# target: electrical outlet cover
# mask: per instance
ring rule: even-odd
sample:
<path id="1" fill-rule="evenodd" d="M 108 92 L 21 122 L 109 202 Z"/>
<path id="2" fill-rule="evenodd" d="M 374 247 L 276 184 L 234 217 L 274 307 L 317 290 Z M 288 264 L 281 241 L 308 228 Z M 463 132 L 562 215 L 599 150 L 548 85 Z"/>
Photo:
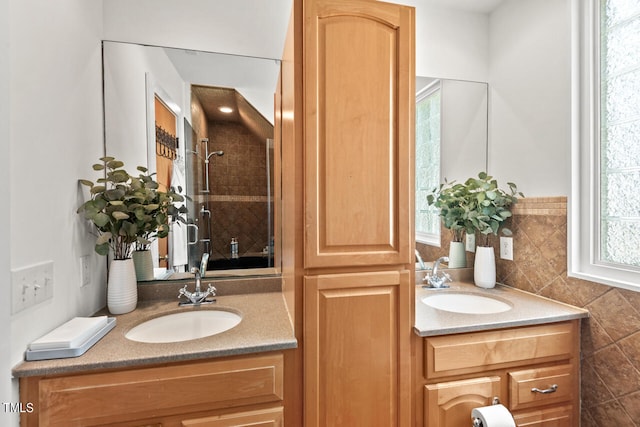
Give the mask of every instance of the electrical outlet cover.
<path id="1" fill-rule="evenodd" d="M 475 252 L 475 234 L 466 234 L 466 251 L 469 252 Z"/>
<path id="2" fill-rule="evenodd" d="M 500 236 L 500 258 L 507 260 L 513 260 L 513 237 L 508 237 Z"/>
<path id="3" fill-rule="evenodd" d="M 91 258 L 89 255 L 85 255 L 80 258 L 80 265 L 81 277 L 80 286 L 83 287 L 91 284 Z"/>

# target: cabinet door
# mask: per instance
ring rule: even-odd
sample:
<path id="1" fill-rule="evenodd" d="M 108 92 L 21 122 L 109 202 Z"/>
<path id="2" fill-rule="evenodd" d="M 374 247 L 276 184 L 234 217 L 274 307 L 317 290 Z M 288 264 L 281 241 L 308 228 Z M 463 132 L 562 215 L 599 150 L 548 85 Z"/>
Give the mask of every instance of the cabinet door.
<path id="1" fill-rule="evenodd" d="M 400 400 L 399 381 L 402 382 L 399 373 L 403 358 L 410 358 L 410 354 L 403 349 L 398 324 L 403 322 L 399 317 L 398 303 L 400 286 L 409 286 L 409 272 L 385 272 L 341 274 L 305 277 L 305 425 L 309 427 L 324 426 L 337 427 L 368 426 L 394 427 L 399 425 L 404 405 Z"/>
<path id="2" fill-rule="evenodd" d="M 473 379 L 456 381 L 425 385 L 424 406 L 424 425 L 430 427 L 458 427 L 471 425 L 471 413 L 473 408 L 491 405 L 494 397 L 500 397 L 500 377 L 484 377 Z"/>
<path id="3" fill-rule="evenodd" d="M 413 167 L 411 152 L 413 144 L 414 103 L 413 8 L 365 0 L 311 0 L 305 2 L 305 51 L 304 58 L 305 100 L 305 225 L 306 239 L 305 268 L 411 263 Z"/>

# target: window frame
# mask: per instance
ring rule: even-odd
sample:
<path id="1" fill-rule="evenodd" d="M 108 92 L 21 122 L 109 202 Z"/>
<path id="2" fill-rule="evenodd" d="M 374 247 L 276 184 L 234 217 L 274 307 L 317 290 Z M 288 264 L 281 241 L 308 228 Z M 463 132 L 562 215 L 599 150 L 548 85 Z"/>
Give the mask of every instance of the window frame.
<path id="1" fill-rule="evenodd" d="M 416 242 L 436 247 L 441 247 L 441 227 L 440 225 L 435 233 L 430 233 L 418 230 L 416 226 L 415 233 L 415 238 Z M 416 94 L 415 101 L 416 106 L 421 101 L 422 101 L 438 91 L 442 94 L 442 88 L 441 79 L 436 79 L 434 82 L 427 85 Z M 439 181 L 442 182 L 442 154 L 440 150 L 440 158 L 438 159 Z M 442 114 L 440 114 L 440 132 L 442 135 Z M 438 224 L 441 224 L 441 220 L 438 215 Z M 416 166 L 416 172 L 417 170 L 417 164 Z M 417 185 L 416 187 L 416 193 L 417 191 Z"/>
<path id="2" fill-rule="evenodd" d="M 571 194 L 569 199 L 567 276 L 640 292 L 640 271 L 632 267 L 600 260 L 600 174 L 600 53 L 600 0 L 572 0 L 572 87 Z"/>

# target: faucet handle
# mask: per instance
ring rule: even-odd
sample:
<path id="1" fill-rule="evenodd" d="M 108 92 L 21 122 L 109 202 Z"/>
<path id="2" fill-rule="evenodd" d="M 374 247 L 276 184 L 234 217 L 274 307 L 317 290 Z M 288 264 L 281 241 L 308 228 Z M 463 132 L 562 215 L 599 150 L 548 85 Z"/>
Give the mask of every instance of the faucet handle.
<path id="1" fill-rule="evenodd" d="M 213 286 L 210 283 L 208 286 L 207 292 L 211 294 L 211 296 L 216 296 L 217 289 Z"/>
<path id="2" fill-rule="evenodd" d="M 179 289 L 179 293 L 178 298 L 180 298 L 182 296 L 188 297 L 187 285 L 186 284 L 183 288 Z"/>
<path id="3" fill-rule="evenodd" d="M 446 272 L 443 271 L 437 274 L 431 274 L 427 273 L 423 278 L 422 281 L 427 283 L 427 285 L 423 285 L 423 287 L 428 288 L 447 288 L 450 286 L 446 284 L 447 281 L 451 282 L 453 281 L 450 275 Z"/>

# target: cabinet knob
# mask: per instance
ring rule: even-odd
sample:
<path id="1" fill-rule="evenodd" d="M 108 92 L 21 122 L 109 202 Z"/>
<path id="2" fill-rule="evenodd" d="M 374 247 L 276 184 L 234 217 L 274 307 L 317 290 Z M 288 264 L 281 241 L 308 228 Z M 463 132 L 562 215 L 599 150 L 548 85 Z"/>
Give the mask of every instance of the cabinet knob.
<path id="1" fill-rule="evenodd" d="M 547 394 L 556 392 L 558 388 L 558 386 L 557 384 L 553 384 L 550 388 L 544 389 L 542 390 L 535 387 L 531 389 L 531 392 L 536 393 Z"/>

